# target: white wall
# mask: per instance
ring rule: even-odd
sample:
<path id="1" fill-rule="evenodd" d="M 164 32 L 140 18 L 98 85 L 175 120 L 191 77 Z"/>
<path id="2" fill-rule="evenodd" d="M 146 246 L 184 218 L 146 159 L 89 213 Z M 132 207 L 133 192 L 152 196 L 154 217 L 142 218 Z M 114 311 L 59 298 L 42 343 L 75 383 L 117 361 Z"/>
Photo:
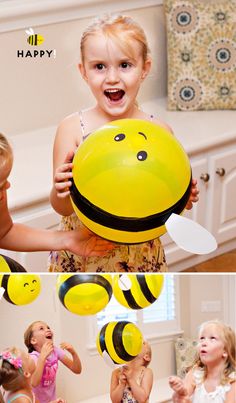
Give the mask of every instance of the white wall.
<path id="1" fill-rule="evenodd" d="M 83 18 L 70 21 L 34 27 L 35 32 L 41 33 L 46 40 L 40 49 L 56 49 L 56 58 L 16 58 L 17 50 L 32 50 L 26 41 L 27 36 L 24 29 L 0 33 L 1 64 L 0 85 L 1 90 L 0 105 L 0 130 L 9 136 L 46 127 L 56 126 L 63 117 L 73 112 L 91 105 L 93 100 L 86 85 L 82 80 L 77 69 L 77 65 L 79 58 L 79 45 L 81 34 L 92 18 Z M 166 75 L 164 15 L 162 6 L 153 6 L 125 12 L 139 22 L 146 32 L 149 41 L 153 59 L 153 69 L 143 86 L 140 102 L 161 96 L 166 93 Z M 112 6 L 107 4 L 107 13 Z"/>
<path id="2" fill-rule="evenodd" d="M 91 355 L 87 348 L 88 336 L 87 317 L 83 317 L 72 314 L 64 308 L 57 297 L 55 289 L 56 279 L 55 275 L 46 274 L 41 276 L 42 290 L 39 296 L 33 303 L 23 306 L 17 306 L 10 304 L 3 299 L 0 302 L 1 331 L 0 336 L 0 350 L 8 346 L 16 345 L 24 348 L 23 339 L 23 334 L 27 326 L 33 321 L 42 320 L 48 323 L 55 332 L 55 344 L 66 341 L 74 345 L 81 358 L 83 369 L 81 376 L 75 375 L 61 365 L 57 379 L 58 394 L 66 398 L 68 402 L 75 403 L 80 400 L 108 392 L 111 372 L 98 354 Z M 227 303 L 228 297 L 228 291 L 225 287 L 230 275 L 184 275 L 178 275 L 180 280 L 181 314 L 181 326 L 186 336 L 196 337 L 198 327 L 202 321 L 217 318 L 222 320 L 234 310 L 235 302 Z M 161 378 L 173 374 L 175 370 L 173 341 L 163 341 L 152 345 L 153 357 L 151 364 L 155 378 Z M 222 311 L 201 313 L 201 301 L 217 301 L 221 302 Z M 228 310 L 223 309 L 224 300 Z M 236 280 L 234 274 L 229 281 Z"/>

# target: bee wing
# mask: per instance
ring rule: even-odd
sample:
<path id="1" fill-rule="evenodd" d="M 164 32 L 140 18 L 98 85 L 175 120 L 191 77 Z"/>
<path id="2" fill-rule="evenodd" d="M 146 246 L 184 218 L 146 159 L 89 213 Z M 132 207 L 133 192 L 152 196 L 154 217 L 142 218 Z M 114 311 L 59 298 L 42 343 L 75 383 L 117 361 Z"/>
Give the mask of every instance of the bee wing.
<path id="1" fill-rule="evenodd" d="M 34 34 L 34 30 L 31 28 L 30 28 L 27 30 L 24 31 L 28 34 L 26 35 L 30 35 L 29 36 Z"/>
<path id="2" fill-rule="evenodd" d="M 3 295 L 5 291 L 6 290 L 2 287 L 0 287 L 0 300 L 1 300 Z"/>
<path id="3" fill-rule="evenodd" d="M 195 222 L 190 219 L 173 213 L 165 223 L 166 228 L 170 236 L 179 247 L 189 252 L 197 254 L 207 254 L 213 252 L 217 247 L 217 243 L 213 235 L 203 227 L 199 224 Z"/>
<path id="4" fill-rule="evenodd" d="M 103 351 L 102 355 L 105 362 L 111 369 L 112 367 L 112 371 L 113 370 L 117 368 L 122 366 L 123 365 L 115 364 L 114 363 L 107 352 L 105 351 Z"/>
<path id="5" fill-rule="evenodd" d="M 128 275 L 126 274 L 122 274 L 118 281 L 118 284 L 121 290 L 128 290 L 130 289 L 132 284 L 131 285 L 131 281 Z"/>

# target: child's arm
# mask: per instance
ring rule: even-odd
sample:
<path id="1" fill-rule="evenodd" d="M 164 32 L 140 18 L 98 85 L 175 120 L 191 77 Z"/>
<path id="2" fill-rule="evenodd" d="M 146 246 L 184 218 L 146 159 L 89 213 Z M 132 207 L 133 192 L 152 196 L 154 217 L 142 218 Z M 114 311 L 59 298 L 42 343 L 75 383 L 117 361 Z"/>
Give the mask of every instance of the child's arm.
<path id="1" fill-rule="evenodd" d="M 120 403 L 122 400 L 124 390 L 127 383 L 126 377 L 123 373 L 123 368 L 121 369 L 117 368 L 119 369 L 114 370 L 112 374 L 110 386 L 110 396 L 112 403 Z"/>
<path id="2" fill-rule="evenodd" d="M 194 391 L 195 387 L 195 383 L 193 379 L 193 375 L 192 370 L 190 370 L 185 377 L 184 380 L 176 376 L 170 376 L 169 381 L 170 387 L 174 390 L 175 394 L 174 393 L 175 400 L 173 401 L 184 403 L 189 403 L 188 402 Z"/>
<path id="3" fill-rule="evenodd" d="M 61 362 L 73 372 L 76 374 L 80 374 L 82 370 L 82 367 L 80 359 L 78 355 L 74 349 L 73 346 L 67 343 L 61 343 L 60 347 L 65 350 L 66 350 L 71 354 L 72 358 L 72 359 L 65 355 L 61 358 L 60 359 Z"/>
<path id="4" fill-rule="evenodd" d="M 225 403 L 235 403 L 236 401 L 236 382 L 230 383 L 231 387 L 230 391 L 226 394 L 226 398 Z"/>
<path id="5" fill-rule="evenodd" d="M 54 348 L 52 341 L 48 340 L 50 341 L 46 341 L 43 345 L 39 356 L 36 363 L 36 367 L 35 370 L 32 375 L 31 380 L 31 385 L 34 387 L 38 386 L 40 384 L 42 377 L 45 364 L 47 358 L 52 352 Z"/>
<path id="6" fill-rule="evenodd" d="M 133 395 L 136 400 L 140 403 L 145 403 L 148 399 L 150 395 L 153 383 L 153 373 L 151 369 L 149 368 L 145 368 L 143 377 L 140 386 L 137 382 L 132 375 L 132 373 L 129 369 L 125 369 L 124 374 L 126 375 L 128 383 L 131 389 Z"/>
<path id="7" fill-rule="evenodd" d="M 78 146 L 78 140 L 80 136 L 80 126 L 77 116 L 70 116 L 62 121 L 57 130 L 57 131 L 54 143 L 53 156 L 53 185 L 50 196 L 50 202 L 55 211 L 62 215 L 67 216 L 73 213 L 73 209 L 69 195 L 69 189 L 71 185 L 72 169 L 72 159 L 75 151 Z"/>

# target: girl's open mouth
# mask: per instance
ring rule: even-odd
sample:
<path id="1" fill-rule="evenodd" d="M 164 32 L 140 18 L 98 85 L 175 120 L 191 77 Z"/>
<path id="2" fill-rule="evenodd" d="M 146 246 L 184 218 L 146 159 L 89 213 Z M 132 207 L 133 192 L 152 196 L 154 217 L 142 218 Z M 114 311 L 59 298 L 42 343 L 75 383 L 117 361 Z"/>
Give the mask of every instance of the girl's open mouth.
<path id="1" fill-rule="evenodd" d="M 123 90 L 119 89 L 108 89 L 104 91 L 104 95 L 111 101 L 113 102 L 117 102 L 121 100 L 123 97 L 125 93 Z"/>

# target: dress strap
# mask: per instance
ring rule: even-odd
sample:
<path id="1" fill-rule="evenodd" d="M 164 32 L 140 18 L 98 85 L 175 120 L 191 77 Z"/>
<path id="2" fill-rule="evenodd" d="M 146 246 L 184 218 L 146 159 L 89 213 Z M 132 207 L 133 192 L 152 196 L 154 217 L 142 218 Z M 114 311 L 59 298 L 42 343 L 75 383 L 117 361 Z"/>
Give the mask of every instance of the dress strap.
<path id="1" fill-rule="evenodd" d="M 20 397 L 24 397 L 28 399 L 28 400 L 31 402 L 29 403 L 34 403 L 35 399 L 34 398 L 33 402 L 32 401 L 30 397 L 24 394 L 16 394 L 16 395 L 9 399 L 8 399 L 7 403 L 10 403 L 14 401 L 18 398 Z"/>
<path id="2" fill-rule="evenodd" d="M 85 137 L 85 125 L 83 119 L 83 114 L 82 110 L 79 111 L 79 116 L 81 129 L 83 140 Z"/>

